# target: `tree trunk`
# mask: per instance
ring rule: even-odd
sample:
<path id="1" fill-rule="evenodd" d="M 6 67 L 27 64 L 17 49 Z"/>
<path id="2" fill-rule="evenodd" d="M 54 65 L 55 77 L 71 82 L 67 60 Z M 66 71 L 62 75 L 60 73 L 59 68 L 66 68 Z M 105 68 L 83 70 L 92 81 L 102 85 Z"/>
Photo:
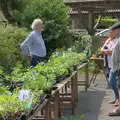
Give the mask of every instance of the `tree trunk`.
<path id="1" fill-rule="evenodd" d="M 10 7 L 13 8 L 9 5 L 11 5 L 11 0 L 8 0 L 6 3 L 6 0 L 0 0 L 0 6 L 3 13 L 6 19 L 11 23 L 15 22 L 14 21 L 14 19 L 11 13 L 10 14 L 11 10 L 10 12 Z"/>

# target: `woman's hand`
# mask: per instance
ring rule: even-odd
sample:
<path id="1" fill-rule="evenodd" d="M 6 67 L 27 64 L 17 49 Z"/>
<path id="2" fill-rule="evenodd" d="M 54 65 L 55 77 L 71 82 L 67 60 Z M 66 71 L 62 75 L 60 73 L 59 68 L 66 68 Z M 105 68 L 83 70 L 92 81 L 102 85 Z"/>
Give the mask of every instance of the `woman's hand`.
<path id="1" fill-rule="evenodd" d="M 32 56 L 28 56 L 28 59 L 31 63 L 32 60 Z"/>
<path id="2" fill-rule="evenodd" d="M 110 54 L 112 54 L 112 50 L 106 50 L 106 54 L 112 55 Z"/>
<path id="3" fill-rule="evenodd" d="M 102 54 L 107 55 L 111 55 L 112 54 L 112 50 L 108 50 L 104 49 L 102 50 Z"/>

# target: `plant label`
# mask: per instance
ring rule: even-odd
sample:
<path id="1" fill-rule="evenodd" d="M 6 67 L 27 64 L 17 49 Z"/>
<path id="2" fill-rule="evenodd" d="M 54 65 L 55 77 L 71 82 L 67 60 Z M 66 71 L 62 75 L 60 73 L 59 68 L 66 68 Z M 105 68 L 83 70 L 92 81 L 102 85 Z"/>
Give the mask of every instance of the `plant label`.
<path id="1" fill-rule="evenodd" d="M 30 93 L 30 91 L 28 90 L 21 90 L 20 89 L 18 98 L 21 100 L 25 100 L 29 99 Z"/>
<path id="2" fill-rule="evenodd" d="M 56 52 L 56 56 L 60 56 L 60 52 Z"/>
<path id="3" fill-rule="evenodd" d="M 30 109 L 32 102 L 34 95 L 32 95 L 29 99 L 28 103 L 27 108 Z"/>
<path id="4" fill-rule="evenodd" d="M 36 70 L 32 70 L 32 76 L 35 81 L 36 78 Z"/>

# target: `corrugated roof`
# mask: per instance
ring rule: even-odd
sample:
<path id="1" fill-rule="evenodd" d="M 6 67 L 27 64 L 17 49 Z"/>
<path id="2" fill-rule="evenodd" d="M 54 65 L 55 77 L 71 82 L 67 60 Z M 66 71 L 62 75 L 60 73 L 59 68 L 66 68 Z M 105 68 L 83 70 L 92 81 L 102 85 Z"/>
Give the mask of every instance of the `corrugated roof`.
<path id="1" fill-rule="evenodd" d="M 81 2 L 97 2 L 108 1 L 106 0 L 64 0 L 64 3 L 68 3 Z M 108 0 L 111 1 L 115 1 L 113 0 Z"/>
<path id="2" fill-rule="evenodd" d="M 108 9 L 110 10 L 105 10 L 104 13 L 120 13 L 120 9 Z M 73 10 L 72 7 L 69 11 L 69 14 L 74 15 L 75 13 L 75 15 L 80 13 L 76 10 Z M 82 14 L 87 14 L 89 12 L 87 11 L 81 11 Z M 97 13 L 99 12 L 94 12 Z"/>

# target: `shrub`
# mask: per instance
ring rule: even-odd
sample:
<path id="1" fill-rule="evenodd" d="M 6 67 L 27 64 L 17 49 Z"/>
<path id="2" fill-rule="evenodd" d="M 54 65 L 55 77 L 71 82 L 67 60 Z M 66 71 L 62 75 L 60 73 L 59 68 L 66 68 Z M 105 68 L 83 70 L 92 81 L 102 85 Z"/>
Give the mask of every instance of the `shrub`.
<path id="1" fill-rule="evenodd" d="M 92 40 L 91 36 L 87 34 L 81 35 L 83 34 L 79 34 L 77 35 L 73 35 L 73 43 L 71 47 L 72 51 L 77 52 L 84 52 L 82 51 L 86 52 L 90 57 L 91 53 L 92 41 Z"/>
<path id="2" fill-rule="evenodd" d="M 43 37 L 46 42 L 47 50 L 52 52 L 57 48 L 64 46 L 64 44 L 66 40 L 67 30 L 67 26 L 69 22 L 68 19 L 68 7 L 67 7 L 64 5 L 63 0 L 23 0 L 21 1 L 25 2 L 24 9 L 17 11 L 19 10 L 15 10 L 14 12 L 15 18 L 17 22 L 20 25 L 25 27 L 29 29 L 30 29 L 30 26 L 33 20 L 33 19 L 37 18 L 41 18 L 44 22 L 44 28 Z"/>
<path id="3" fill-rule="evenodd" d="M 109 28 L 111 26 L 115 23 L 119 21 L 115 18 L 107 17 L 105 17 L 101 19 L 99 27 L 100 26 L 104 26 L 105 28 Z M 96 21 L 97 21 L 97 20 L 96 19 Z"/>
<path id="4" fill-rule="evenodd" d="M 62 117 L 58 120 L 80 120 L 85 116 L 83 115 L 79 116 L 81 117 L 76 118 L 76 119 L 71 117 L 71 118 L 66 117 Z"/>
<path id="5" fill-rule="evenodd" d="M 22 61 L 24 59 L 23 56 L 24 55 L 21 55 L 20 47 L 20 43 L 25 39 L 28 34 L 28 33 L 25 29 L 16 27 L 16 26 L 14 27 L 11 25 L 0 24 L 0 66 L 2 66 L 6 68 L 7 69 L 9 69 L 13 67 L 18 61 Z"/>

